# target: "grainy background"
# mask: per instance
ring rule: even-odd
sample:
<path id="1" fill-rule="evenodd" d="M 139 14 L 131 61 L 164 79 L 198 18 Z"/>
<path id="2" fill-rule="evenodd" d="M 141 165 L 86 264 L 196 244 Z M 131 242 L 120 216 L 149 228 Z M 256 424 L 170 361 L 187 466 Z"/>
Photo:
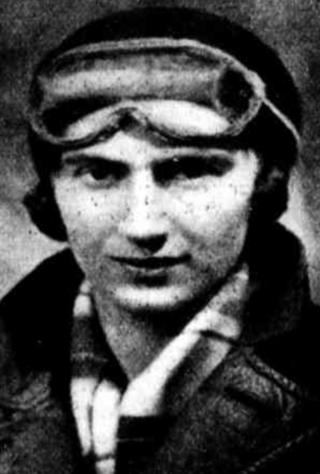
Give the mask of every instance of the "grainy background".
<path id="1" fill-rule="evenodd" d="M 134 6 L 157 5 L 169 7 L 175 5 L 199 6 L 236 20 L 260 35 L 264 40 L 279 51 L 282 58 L 292 73 L 304 97 L 305 121 L 303 155 L 292 179 L 290 209 L 284 221 L 299 234 L 306 245 L 310 268 L 313 296 L 320 302 L 320 165 L 320 17 L 320 2 L 315 0 L 186 0 L 12 0 L 0 0 L 0 53 L 1 57 L 0 88 L 0 159 L 1 163 L 0 188 L 0 296 L 9 290 L 11 286 L 42 259 L 60 247 L 40 235 L 30 222 L 21 203 L 22 197 L 32 184 L 35 178 L 30 161 L 25 136 L 25 99 L 31 72 L 39 59 L 48 49 L 54 47 L 71 31 L 92 19 L 99 17 L 106 11 L 113 11 Z"/>

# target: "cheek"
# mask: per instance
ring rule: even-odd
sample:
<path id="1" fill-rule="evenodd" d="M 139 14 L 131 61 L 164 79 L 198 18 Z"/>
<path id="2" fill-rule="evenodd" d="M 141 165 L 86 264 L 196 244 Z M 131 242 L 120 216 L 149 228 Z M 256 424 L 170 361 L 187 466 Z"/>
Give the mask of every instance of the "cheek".
<path id="1" fill-rule="evenodd" d="M 192 248 L 196 267 L 201 270 L 202 274 L 215 281 L 223 279 L 234 266 L 238 260 L 242 252 L 245 242 L 248 229 L 248 223 L 250 211 L 251 193 L 242 193 L 239 188 L 231 185 L 227 188 L 221 189 L 219 193 L 212 192 L 197 201 L 197 205 L 195 205 L 189 213 L 189 224 L 185 235 L 189 242 Z M 196 221 L 197 225 L 193 225 Z"/>
<path id="2" fill-rule="evenodd" d="M 208 207 L 206 227 L 207 228 L 206 237 L 212 236 L 212 240 L 224 243 L 226 245 L 224 246 L 233 245 L 237 246 L 237 240 L 241 246 L 247 232 L 249 218 L 251 207 L 251 196 L 243 195 L 237 193 L 237 189 L 230 187 L 230 190 L 221 194 L 220 198 Z"/>
<path id="3" fill-rule="evenodd" d="M 218 242 L 224 243 L 233 242 L 238 239 L 242 241 L 246 232 L 250 212 L 251 196 L 251 187 L 242 187 L 241 185 L 232 183 L 224 183 L 218 186 L 210 185 L 202 187 L 201 191 L 189 194 L 184 201 L 180 200 L 180 227 L 187 237 L 200 245 L 209 246 Z"/>
<path id="4" fill-rule="evenodd" d="M 86 271 L 87 267 L 92 265 L 98 254 L 105 238 L 112 230 L 116 224 L 115 211 L 108 206 L 106 197 L 103 194 L 88 192 L 62 180 L 55 184 L 55 195 L 58 206 L 67 231 L 69 243 L 78 262 L 83 270 Z"/>

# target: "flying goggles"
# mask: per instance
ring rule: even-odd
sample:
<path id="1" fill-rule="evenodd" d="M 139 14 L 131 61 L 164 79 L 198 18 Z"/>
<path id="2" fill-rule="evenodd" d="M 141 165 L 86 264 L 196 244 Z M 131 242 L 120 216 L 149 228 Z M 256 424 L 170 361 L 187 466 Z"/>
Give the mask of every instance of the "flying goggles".
<path id="1" fill-rule="evenodd" d="M 110 42 L 103 42 L 82 46 L 69 50 L 42 63 L 31 88 L 30 107 L 30 123 L 33 130 L 44 140 L 58 146 L 67 147 L 85 146 L 108 137 L 128 124 L 128 120 L 134 120 L 164 136 L 182 140 L 201 138 L 236 136 L 256 117 L 262 105 L 266 106 L 273 114 L 293 135 L 299 145 L 299 133 L 292 121 L 275 106 L 268 98 L 265 84 L 255 72 L 249 70 L 233 57 L 220 50 L 192 40 L 182 40 L 159 38 L 144 38 Z"/>

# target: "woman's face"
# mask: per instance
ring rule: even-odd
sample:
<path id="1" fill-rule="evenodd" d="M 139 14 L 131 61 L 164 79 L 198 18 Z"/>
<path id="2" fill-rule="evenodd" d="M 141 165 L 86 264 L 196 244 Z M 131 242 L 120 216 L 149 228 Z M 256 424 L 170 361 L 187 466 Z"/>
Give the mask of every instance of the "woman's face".
<path id="1" fill-rule="evenodd" d="M 84 148 L 63 153 L 61 170 L 53 177 L 55 195 L 68 235 L 70 244 L 77 260 L 100 299 L 130 313 L 166 314 L 174 317 L 174 311 L 187 310 L 208 300 L 235 264 L 241 254 L 247 234 L 251 200 L 259 166 L 257 156 L 252 151 L 228 150 L 219 148 L 169 145 L 144 130 L 129 127 L 126 131 L 118 131 L 111 138 Z"/>

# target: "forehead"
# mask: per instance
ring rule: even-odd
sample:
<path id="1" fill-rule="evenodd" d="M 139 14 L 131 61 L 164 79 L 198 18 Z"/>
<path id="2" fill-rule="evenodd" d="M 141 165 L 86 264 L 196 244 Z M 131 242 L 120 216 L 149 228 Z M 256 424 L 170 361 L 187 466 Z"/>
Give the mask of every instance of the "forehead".
<path id="1" fill-rule="evenodd" d="M 117 132 L 111 137 L 107 139 L 77 150 L 66 151 L 62 156 L 62 161 L 72 158 L 83 157 L 94 160 L 96 158 L 108 161 L 120 162 L 126 165 L 133 170 L 147 167 L 155 165 L 159 163 L 177 159 L 181 157 L 195 158 L 193 166 L 197 166 L 197 160 L 204 159 L 224 161 L 234 170 L 241 169 L 243 171 L 251 169 L 258 170 L 259 166 L 259 161 L 257 156 L 252 150 L 234 149 L 213 145 L 199 146 L 187 144 L 168 144 L 167 142 L 142 128 L 137 127 L 133 127 L 126 130 L 121 130 Z"/>
<path id="2" fill-rule="evenodd" d="M 82 148 L 75 150 L 66 151 L 62 156 L 66 158 L 70 156 L 79 155 L 84 155 L 90 157 L 106 158 L 111 160 L 124 162 L 130 164 L 136 164 L 144 162 L 155 161 L 189 153 L 201 154 L 205 155 L 213 148 L 208 146 L 202 147 L 193 146 L 188 144 L 171 144 L 151 132 L 139 127 L 133 127 L 118 131 L 110 137 Z"/>

